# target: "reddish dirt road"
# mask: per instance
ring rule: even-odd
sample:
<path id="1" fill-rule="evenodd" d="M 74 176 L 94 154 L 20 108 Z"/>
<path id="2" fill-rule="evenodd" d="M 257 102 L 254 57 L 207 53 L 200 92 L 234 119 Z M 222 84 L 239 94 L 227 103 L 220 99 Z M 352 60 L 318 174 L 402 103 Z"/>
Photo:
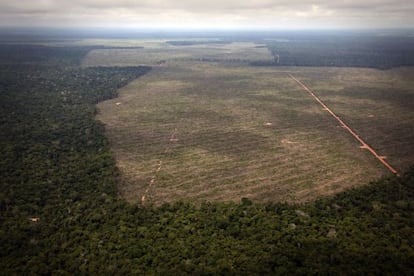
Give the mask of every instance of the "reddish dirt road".
<path id="1" fill-rule="evenodd" d="M 354 130 L 350 127 L 338 116 L 317 96 L 303 83 L 299 80 L 289 73 L 289 77 L 291 78 L 295 81 L 312 97 L 327 111 L 339 122 L 341 126 L 345 129 L 361 144 L 360 148 L 368 150 L 372 155 L 376 158 L 390 171 L 394 174 L 398 176 L 400 176 L 399 175 L 398 171 L 394 168 L 386 161 L 385 162 L 385 157 L 380 155 L 360 137 Z"/>

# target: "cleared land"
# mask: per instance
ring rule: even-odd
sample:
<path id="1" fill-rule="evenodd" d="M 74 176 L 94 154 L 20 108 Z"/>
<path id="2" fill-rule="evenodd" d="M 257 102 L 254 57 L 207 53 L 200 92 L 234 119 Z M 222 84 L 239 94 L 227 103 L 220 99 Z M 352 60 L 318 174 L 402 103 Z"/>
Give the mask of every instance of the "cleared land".
<path id="1" fill-rule="evenodd" d="M 84 59 L 84 65 L 121 65 L 156 64 L 160 60 L 166 61 L 163 67 L 155 67 L 153 71 L 122 89 L 118 98 L 99 104 L 99 118 L 104 124 L 122 175 L 119 193 L 131 202 L 143 201 L 157 204 L 179 200 L 203 201 L 208 200 L 216 201 L 239 200 L 244 196 L 258 202 L 277 201 L 299 202 L 338 192 L 352 186 L 365 183 L 389 172 L 375 157 L 365 150 L 359 148 L 360 144 L 347 132 L 289 76 L 289 72 L 302 81 L 369 144 L 393 166 L 401 171 L 414 162 L 414 114 L 413 69 L 398 69 L 386 71 L 345 68 L 315 68 L 251 67 L 239 62 L 265 58 L 262 48 L 258 48 L 252 43 L 220 44 L 214 45 L 166 46 L 162 43 L 146 49 L 122 50 L 110 49 L 93 51 Z M 209 58 L 217 62 L 206 62 Z M 229 52 L 223 56 L 224 49 Z"/>
<path id="2" fill-rule="evenodd" d="M 203 60 L 210 61 L 233 62 L 243 63 L 254 61 L 271 61 L 273 58 L 269 51 L 261 45 L 250 42 L 236 42 L 224 44 L 218 44 L 174 46 L 162 41 L 143 41 L 124 45 L 142 46 L 145 48 L 139 49 L 102 49 L 92 50 L 85 58 L 83 62 L 83 66 L 104 66 L 109 65 L 122 66 L 145 65 L 157 65 L 168 60 L 170 63 L 188 61 L 198 61 Z"/>
<path id="3" fill-rule="evenodd" d="M 368 143 L 380 154 L 386 156 L 388 162 L 398 170 L 403 171 L 414 163 L 414 68 L 398 68 L 390 70 L 359 69 L 351 68 L 345 69 L 329 68 L 308 68 L 300 70 L 295 76 L 302 80 L 339 116 L 349 125 Z"/>
<path id="4" fill-rule="evenodd" d="M 381 156 L 356 133 L 354 129 L 349 126 L 336 114 L 311 90 L 302 82 L 293 76 L 294 75 L 288 74 L 294 80 L 317 102 L 335 119 L 337 120 L 339 124 L 353 136 L 360 144 L 360 148 L 367 150 L 392 173 L 398 176 L 400 176 L 397 170 L 388 163 L 385 156 Z"/>

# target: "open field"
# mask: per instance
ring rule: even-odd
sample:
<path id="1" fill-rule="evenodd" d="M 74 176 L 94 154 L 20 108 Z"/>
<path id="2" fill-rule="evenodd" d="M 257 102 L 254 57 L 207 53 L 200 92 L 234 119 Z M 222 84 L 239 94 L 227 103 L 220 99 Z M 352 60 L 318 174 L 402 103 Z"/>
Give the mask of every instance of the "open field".
<path id="1" fill-rule="evenodd" d="M 342 83 L 329 82 L 333 94 L 329 97 L 328 86 L 322 87 L 324 80 L 338 76 L 345 78 L 357 77 L 353 69 L 304 68 L 288 69 L 256 68 L 241 66 L 227 66 L 215 63 L 194 63 L 153 69 L 151 73 L 125 87 L 118 98 L 99 105 L 100 112 L 99 119 L 104 122 L 122 175 L 121 194 L 130 201 L 140 201 L 144 195 L 146 200 L 158 203 L 186 199 L 198 201 L 209 200 L 238 200 L 244 196 L 260 202 L 273 201 L 305 201 L 324 195 L 335 193 L 351 186 L 366 182 L 389 172 L 376 159 L 360 148 L 358 143 L 346 132 L 287 75 L 286 70 L 301 78 L 325 99 L 346 120 L 366 137 L 367 141 L 382 154 L 388 155 L 390 163 L 401 169 L 412 159 L 413 113 L 401 106 L 390 104 L 386 113 L 379 113 L 385 103 L 374 99 L 359 112 L 355 106 L 361 101 L 361 97 L 350 97 L 345 103 L 334 94 L 342 90 Z M 412 92 L 403 89 L 407 84 L 403 82 L 401 88 L 394 87 L 395 93 L 407 93 L 405 98 L 412 98 Z M 386 74 L 393 75 L 393 72 L 365 71 L 372 76 Z M 400 129 L 396 137 L 388 130 Z M 362 81 L 366 87 L 377 83 L 366 81 Z M 401 114 L 400 120 L 396 121 L 395 114 Z M 382 134 L 381 129 L 388 134 L 385 138 Z"/>
<path id="2" fill-rule="evenodd" d="M 205 60 L 210 61 L 233 62 L 244 63 L 256 61 L 266 61 L 268 62 L 273 60 L 271 53 L 262 45 L 251 42 L 239 42 L 202 45 L 189 45 L 177 46 L 171 45 L 163 41 L 148 41 L 142 40 L 142 43 L 127 44 L 135 46 L 143 46 L 143 49 L 98 49 L 90 51 L 83 61 L 83 66 L 123 66 L 146 65 L 157 65 L 165 61 L 171 62 L 196 61 Z"/>
<path id="3" fill-rule="evenodd" d="M 244 196 L 259 202 L 278 201 L 298 202 L 314 199 L 321 195 L 332 194 L 390 173 L 368 150 L 359 149 L 360 143 L 320 106 L 289 74 L 293 75 L 311 89 L 379 154 L 387 157 L 386 161 L 401 172 L 414 162 L 414 114 L 413 69 L 396 69 L 385 71 L 368 69 L 307 67 L 252 67 L 237 61 L 249 61 L 272 58 L 269 52 L 253 43 L 240 43 L 174 46 L 164 42 L 142 49 L 104 49 L 91 51 L 83 61 L 83 66 L 116 66 L 165 63 L 121 90 L 118 98 L 99 104 L 99 119 L 104 123 L 122 176 L 119 193 L 132 202 L 141 201 L 159 203 L 185 199 L 199 202 L 206 200 L 219 201 L 238 200 Z"/>
<path id="4" fill-rule="evenodd" d="M 381 154 L 386 156 L 388 161 L 402 172 L 414 163 L 414 68 L 400 68 L 384 71 L 369 69 L 345 69 L 325 68 L 321 69 L 313 68 L 309 70 L 303 70 L 295 74 L 317 92 L 321 99 L 333 109 L 343 119 L 350 125 Z"/>

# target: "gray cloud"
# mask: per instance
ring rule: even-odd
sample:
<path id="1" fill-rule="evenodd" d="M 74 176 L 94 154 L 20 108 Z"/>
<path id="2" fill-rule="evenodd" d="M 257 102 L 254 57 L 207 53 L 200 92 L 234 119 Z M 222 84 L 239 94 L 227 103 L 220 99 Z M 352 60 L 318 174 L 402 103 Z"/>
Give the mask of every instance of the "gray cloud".
<path id="1" fill-rule="evenodd" d="M 343 0 L 339 1 L 325 0 L 308 1 L 304 0 L 205 0 L 201 1 L 193 0 L 83 0 L 40 0 L 36 1 L 30 0 L 10 1 L 0 0 L 0 25 L 5 26 L 21 25 L 56 26 L 131 26 L 144 27 L 148 26 L 197 27 L 249 27 L 304 28 L 312 28 L 339 27 L 343 28 L 368 27 L 414 27 L 414 20 L 412 15 L 414 10 L 414 2 L 403 0 Z"/>

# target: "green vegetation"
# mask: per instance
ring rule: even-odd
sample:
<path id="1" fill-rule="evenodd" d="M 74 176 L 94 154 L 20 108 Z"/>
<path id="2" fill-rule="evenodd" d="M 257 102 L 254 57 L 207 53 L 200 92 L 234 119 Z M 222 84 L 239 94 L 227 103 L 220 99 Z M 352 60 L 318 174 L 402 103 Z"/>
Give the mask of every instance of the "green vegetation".
<path id="1" fill-rule="evenodd" d="M 77 66 L 88 52 L 95 49 L 108 50 L 132 50 L 141 49 L 144 47 L 134 46 L 117 46 L 95 45 L 66 46 L 67 42 L 63 46 L 57 47 L 49 47 L 42 44 L 0 44 L 0 65 L 31 64 L 51 66 L 52 65 L 64 66 L 62 65 L 71 66 Z M 46 45 L 52 42 L 45 43 Z"/>
<path id="2" fill-rule="evenodd" d="M 76 64 L 86 54 L 82 48 L 45 48 L 43 57 L 35 60 L 28 58 L 27 62 L 18 55 L 2 54 L 3 62 L 0 67 L 0 270 L 3 275 L 24 274 L 162 274 L 247 274 L 251 275 L 276 274 L 412 274 L 414 258 L 414 168 L 408 169 L 404 177 L 384 179 L 363 187 L 305 204 L 291 205 L 280 203 L 258 204 L 243 197 L 242 202 L 216 203 L 198 203 L 178 202 L 156 206 L 133 205 L 118 197 L 116 184 L 119 174 L 104 134 L 104 126 L 96 120 L 96 103 L 115 97 L 118 88 L 149 71 L 149 67 L 104 67 L 82 68 Z M 230 118 L 207 111 L 200 115 L 194 114 L 194 118 L 208 118 L 225 123 Z M 152 83 L 162 88 L 185 87 L 185 82 Z M 205 90 L 206 97 L 220 100 L 220 93 Z M 185 99 L 196 96 L 188 90 Z M 147 73 L 143 78 L 155 76 Z M 128 103 L 121 100 L 121 107 Z M 30 57 L 30 52 L 21 55 Z"/>
<path id="3" fill-rule="evenodd" d="M 263 61 L 258 61 L 252 62 L 252 65 L 277 66 L 323 66 L 346 67 L 364 67 L 386 69 L 401 66 L 410 66 L 414 65 L 414 39 L 410 36 L 392 36 L 387 35 L 381 36 L 365 34 L 355 35 L 350 35 L 344 33 L 336 35 L 330 34 L 320 35 L 316 34 L 307 36 L 305 35 L 287 36 L 283 39 L 268 40 L 267 45 L 274 58 L 273 62 Z"/>
<path id="4" fill-rule="evenodd" d="M 83 56 L 94 47 L 87 46 L 67 47 L 48 47 L 41 45 L 10 44 L 0 45 L 0 65 L 14 65 L 18 64 L 23 65 L 48 65 L 46 66 L 57 65 L 64 66 L 62 65 L 73 66 L 79 64 Z"/>

